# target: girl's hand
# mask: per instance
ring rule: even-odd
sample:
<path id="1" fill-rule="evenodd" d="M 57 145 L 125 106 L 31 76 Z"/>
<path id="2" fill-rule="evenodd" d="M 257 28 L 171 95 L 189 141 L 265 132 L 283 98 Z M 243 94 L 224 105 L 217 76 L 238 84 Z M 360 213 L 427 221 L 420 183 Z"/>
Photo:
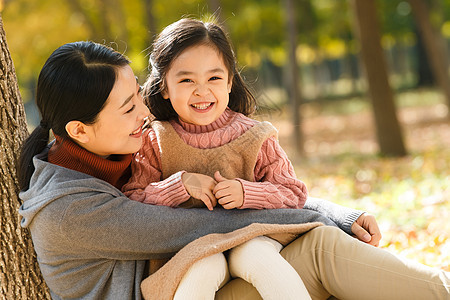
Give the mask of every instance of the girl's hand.
<path id="1" fill-rule="evenodd" d="M 209 210 L 213 210 L 213 209 L 217 204 L 217 200 L 213 194 L 213 190 L 217 182 L 212 178 L 206 175 L 195 173 L 186 173 L 188 172 L 182 174 L 182 181 L 186 189 L 190 196 L 197 199 L 201 200 L 206 206 Z"/>
<path id="2" fill-rule="evenodd" d="M 226 209 L 238 208 L 242 206 L 244 198 L 244 194 L 242 186 L 240 182 L 234 179 L 230 180 L 224 177 L 216 170 L 214 177 L 218 183 L 216 185 L 213 190 L 213 193 L 219 204 L 223 206 Z"/>

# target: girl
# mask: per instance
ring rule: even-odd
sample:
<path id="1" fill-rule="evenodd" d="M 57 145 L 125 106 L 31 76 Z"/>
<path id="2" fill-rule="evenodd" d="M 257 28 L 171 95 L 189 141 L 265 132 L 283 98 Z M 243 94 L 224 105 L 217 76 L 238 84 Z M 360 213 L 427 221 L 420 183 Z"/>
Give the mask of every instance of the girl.
<path id="1" fill-rule="evenodd" d="M 255 99 L 249 91 L 237 71 L 230 44 L 222 30 L 217 26 L 190 19 L 184 19 L 166 28 L 155 43 L 155 48 L 151 56 L 152 69 L 158 74 L 165 74 L 165 80 L 153 74 L 145 86 L 151 111 L 155 118 L 167 122 L 154 122 L 144 146 L 138 154 L 130 183 L 124 186 L 123 191 L 131 199 L 153 204 L 187 207 L 197 206 L 196 199 L 200 200 L 200 204 L 211 210 L 218 204 L 227 209 L 240 208 L 302 208 L 306 200 L 307 193 L 305 185 L 296 178 L 292 166 L 276 140 L 276 130 L 268 123 L 259 123 L 244 116 L 252 113 L 255 108 Z M 230 251 L 228 265 L 232 276 L 240 277 L 253 284 L 264 299 L 311 299 L 297 272 L 279 255 L 282 245 L 266 237 L 258 237 Z M 219 286 L 227 279 L 226 263 L 223 255 L 216 258 L 219 262 L 214 264 L 209 256 L 207 264 L 222 266 L 225 270 L 219 271 L 211 267 L 197 267 L 195 273 L 191 267 L 190 275 L 183 280 L 178 291 L 191 288 L 193 292 L 182 292 L 186 300 L 186 294 L 193 295 L 192 299 L 212 299 Z M 213 278 L 218 274 L 222 275 L 209 290 L 204 281 Z M 166 61 L 169 69 L 161 69 L 160 61 Z"/>
<path id="2" fill-rule="evenodd" d="M 277 141 L 273 127 L 265 122 L 260 123 L 247 117 L 255 108 L 254 99 L 240 77 L 229 41 L 220 27 L 214 24 L 188 19 L 183 19 L 165 28 L 156 41 L 150 59 L 152 72 L 144 88 L 147 103 L 156 120 L 144 138 L 143 147 L 136 155 L 132 165 L 132 177 L 122 190 L 132 199 L 145 203 L 178 207 L 195 207 L 203 204 L 210 210 L 217 206 L 227 209 L 261 208 L 302 208 L 305 204 L 307 193 L 304 184 L 296 179 L 292 166 Z M 277 299 L 309 298 L 299 276 L 282 276 L 293 272 L 278 253 L 282 247 L 270 238 L 260 237 L 230 250 L 228 264 L 231 275 L 241 277 L 255 285 L 263 297 Z M 180 283 L 178 291 L 197 297 L 213 298 L 216 290 L 227 279 L 226 264 L 223 256 L 217 255 L 207 261 L 200 261 L 194 265 Z M 357 291 L 335 291 L 339 298 L 400 298 L 412 291 L 408 289 L 396 290 L 372 288 L 369 283 Z M 371 223 L 371 236 L 365 237 L 365 241 L 373 245 L 378 245 L 380 237 L 376 223 Z M 316 283 L 306 280 L 308 290 L 314 298 L 327 298 L 319 290 Z M 371 247 L 364 251 L 370 260 L 385 255 L 384 251 Z M 423 271 L 401 267 L 402 271 L 417 279 Z M 381 268 L 383 275 L 391 266 L 400 267 L 392 260 Z M 208 268 L 212 261 L 219 262 L 214 266 L 221 268 L 222 277 L 212 277 L 219 272 L 214 267 Z M 308 199 L 305 208 L 313 206 L 315 199 Z M 352 241 L 353 247 L 366 246 L 359 242 Z M 308 278 L 308 272 L 303 273 L 300 267 L 295 270 Z M 217 278 L 206 285 L 204 279 Z M 355 282 L 361 277 L 353 273 Z M 378 287 L 390 284 L 377 282 Z M 324 276 L 319 281 L 328 281 Z M 219 207 L 213 211 L 222 211 Z"/>

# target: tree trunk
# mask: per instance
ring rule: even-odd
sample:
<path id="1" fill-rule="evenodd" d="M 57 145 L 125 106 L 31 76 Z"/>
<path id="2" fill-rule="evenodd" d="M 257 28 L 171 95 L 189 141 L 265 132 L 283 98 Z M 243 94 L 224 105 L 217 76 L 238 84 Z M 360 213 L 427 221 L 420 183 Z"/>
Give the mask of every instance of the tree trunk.
<path id="1" fill-rule="evenodd" d="M 433 86 L 436 85 L 436 81 L 431 70 L 429 60 L 425 48 L 423 39 L 419 31 L 415 25 L 414 27 L 414 32 L 417 40 L 415 48 L 417 64 L 416 70 L 418 78 L 417 83 L 417 87 Z"/>
<path id="2" fill-rule="evenodd" d="M 377 137 L 381 154 L 387 155 L 400 156 L 406 155 L 406 151 L 404 145 L 400 126 L 396 114 L 396 110 L 393 98 L 393 94 L 389 84 L 386 64 L 380 41 L 381 37 L 376 12 L 375 0 L 352 0 L 354 12 L 356 17 L 356 32 L 361 44 L 361 53 L 362 59 L 365 69 L 365 74 L 367 78 L 375 122 Z"/>
<path id="3" fill-rule="evenodd" d="M 154 13 L 153 2 L 152 0 L 144 0 L 145 17 L 147 29 L 146 44 L 145 43 L 146 50 L 148 46 L 150 50 L 151 48 L 152 50 L 152 45 L 154 41 L 154 37 L 155 37 L 157 33 L 156 22 Z"/>
<path id="4" fill-rule="evenodd" d="M 430 15 L 429 8 L 424 0 L 409 0 L 417 25 L 424 42 L 424 46 L 428 57 L 435 80 L 442 90 L 446 99 L 448 107 L 450 108 L 450 77 L 448 72 L 449 62 L 444 49 L 443 39 L 441 37 L 433 28 L 430 21 Z M 449 118 L 450 114 L 448 114 Z"/>
<path id="5" fill-rule="evenodd" d="M 94 21 L 88 14 L 82 4 L 79 0 L 66 0 L 69 5 L 71 10 L 76 13 L 80 14 L 84 20 L 84 22 L 90 32 L 90 39 L 94 40 L 95 41 L 100 41 L 105 38 L 97 27 L 97 26 Z"/>
<path id="6" fill-rule="evenodd" d="M 288 63 L 289 73 L 288 71 L 289 93 L 290 100 L 292 104 L 293 134 L 295 149 L 300 156 L 304 156 L 304 138 L 301 125 L 302 121 L 300 111 L 300 105 L 302 101 L 299 83 L 299 78 L 298 65 L 296 57 L 297 41 L 296 43 L 297 31 L 296 13 L 295 4 L 295 0 L 285 0 L 287 17 L 289 57 Z"/>
<path id="7" fill-rule="evenodd" d="M 50 294 L 42 278 L 37 262 L 29 232 L 20 227 L 20 218 L 17 211 L 20 205 L 20 201 L 18 197 L 19 188 L 16 173 L 16 164 L 21 144 L 28 134 L 24 110 L 19 91 L 13 63 L 7 45 L 2 20 L 0 15 L 0 45 L 1 49 L 0 58 L 0 149 L 0 186 L 2 202 L 0 209 L 1 230 L 0 273 L 0 283 L 1 289 L 0 294 L 2 299 L 50 299 Z"/>

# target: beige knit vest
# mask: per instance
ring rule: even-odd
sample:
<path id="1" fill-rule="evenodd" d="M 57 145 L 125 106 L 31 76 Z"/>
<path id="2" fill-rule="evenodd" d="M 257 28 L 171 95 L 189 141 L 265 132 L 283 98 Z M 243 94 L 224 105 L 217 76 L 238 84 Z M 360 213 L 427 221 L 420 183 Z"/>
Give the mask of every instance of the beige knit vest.
<path id="1" fill-rule="evenodd" d="M 156 133 L 160 152 L 161 160 L 162 177 L 165 179 L 175 173 L 182 170 L 193 173 L 199 173 L 213 177 L 215 172 L 219 170 L 222 176 L 229 179 L 238 178 L 250 181 L 254 181 L 254 170 L 258 154 L 264 141 L 273 136 L 277 138 L 277 131 L 270 122 L 260 122 L 256 124 L 236 139 L 224 145 L 215 148 L 207 149 L 202 149 L 196 148 L 185 143 L 169 122 L 153 121 L 152 127 Z M 182 207 L 191 207 L 193 203 L 187 204 Z"/>

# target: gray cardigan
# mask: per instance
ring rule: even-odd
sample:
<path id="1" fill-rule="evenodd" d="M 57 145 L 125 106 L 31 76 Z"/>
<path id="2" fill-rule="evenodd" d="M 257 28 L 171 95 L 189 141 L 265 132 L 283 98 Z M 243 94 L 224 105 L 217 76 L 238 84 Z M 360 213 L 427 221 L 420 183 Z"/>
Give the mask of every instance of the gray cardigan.
<path id="1" fill-rule="evenodd" d="M 34 158 L 35 171 L 30 182 L 30 188 L 20 193 L 23 204 L 19 210 L 22 226 L 30 229 L 40 268 L 54 299 L 80 298 L 85 299 L 141 299 L 139 287 L 144 275 L 145 260 L 171 257 L 184 246 L 197 238 L 210 233 L 225 233 L 255 223 L 292 224 L 318 221 L 328 225 L 337 225 L 347 233 L 351 233 L 350 227 L 362 212 L 342 207 L 324 200 L 309 198 L 304 209 L 242 210 L 227 210 L 216 208 L 212 211 L 203 208 L 195 209 L 174 208 L 150 205 L 130 200 L 114 187 L 106 182 L 82 173 L 61 167 L 47 162 L 47 150 Z"/>

